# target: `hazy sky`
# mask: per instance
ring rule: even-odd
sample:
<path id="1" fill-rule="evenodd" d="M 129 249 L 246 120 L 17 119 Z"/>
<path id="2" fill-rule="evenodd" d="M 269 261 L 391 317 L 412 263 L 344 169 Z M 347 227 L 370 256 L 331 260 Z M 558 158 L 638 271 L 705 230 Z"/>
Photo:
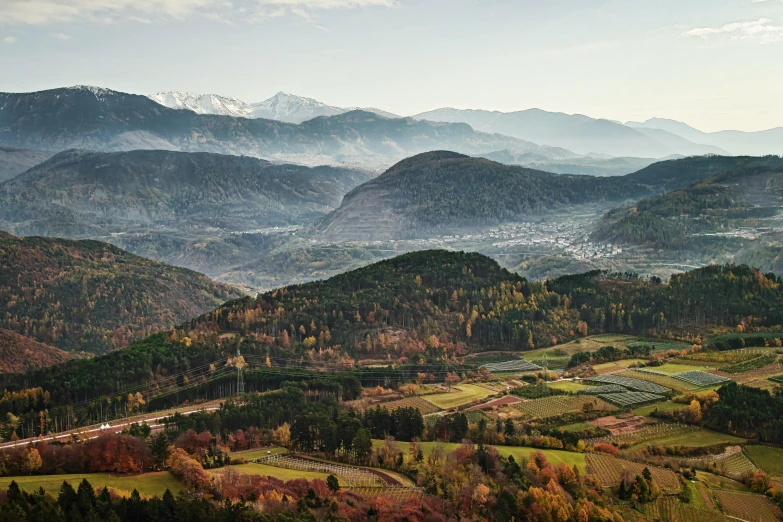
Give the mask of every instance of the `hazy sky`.
<path id="1" fill-rule="evenodd" d="M 406 115 L 444 106 L 506 110 L 537 108 L 622 120 L 641 120 L 656 116 L 680 119 L 706 131 L 733 128 L 752 130 L 783 126 L 783 0 L 0 0 L 0 91 L 27 91 L 85 83 L 138 93 L 179 90 L 226 95 L 257 102 L 282 90 L 342 106 L 373 106 Z"/>

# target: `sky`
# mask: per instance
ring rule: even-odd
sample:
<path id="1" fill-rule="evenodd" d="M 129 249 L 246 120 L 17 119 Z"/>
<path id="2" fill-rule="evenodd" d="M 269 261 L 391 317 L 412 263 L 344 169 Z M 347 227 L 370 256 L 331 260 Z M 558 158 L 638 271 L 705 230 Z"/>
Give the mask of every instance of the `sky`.
<path id="1" fill-rule="evenodd" d="M 222 94 L 249 102 L 260 101 L 282 90 L 338 106 L 374 106 L 404 116 L 442 107 L 509 111 L 535 108 L 626 121 L 662 117 L 684 121 L 704 131 L 731 129 L 751 131 L 783 126 L 783 0 L 0 0 L 0 91 L 17 92 L 84 84 L 143 94 L 172 90 Z"/>

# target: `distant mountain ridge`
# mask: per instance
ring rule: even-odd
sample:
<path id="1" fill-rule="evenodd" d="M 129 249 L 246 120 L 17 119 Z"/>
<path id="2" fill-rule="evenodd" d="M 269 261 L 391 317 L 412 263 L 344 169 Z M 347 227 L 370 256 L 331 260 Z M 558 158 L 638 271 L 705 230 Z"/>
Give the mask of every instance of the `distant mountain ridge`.
<path id="1" fill-rule="evenodd" d="M 199 114 L 211 114 L 250 118 L 260 118 L 295 123 L 299 123 L 320 116 L 332 116 L 356 110 L 361 110 L 374 113 L 387 118 L 399 118 L 399 116 L 379 109 L 356 107 L 345 108 L 327 105 L 314 99 L 281 92 L 261 102 L 248 103 L 234 98 L 221 96 L 213 94 L 199 94 L 177 91 L 169 91 L 153 94 L 148 97 L 154 101 L 169 108 L 191 110 Z"/>
<path id="2" fill-rule="evenodd" d="M 661 158 L 675 154 L 682 155 L 727 154 L 725 150 L 711 145 L 702 145 L 662 130 L 636 129 L 605 119 L 595 119 L 584 115 L 549 112 L 539 109 L 534 109 L 512 112 L 442 108 L 414 115 L 414 119 L 431 121 L 466 123 L 478 131 L 498 133 L 537 143 L 566 148 L 578 154 L 600 153 L 613 156 Z"/>
<path id="3" fill-rule="evenodd" d="M 72 354 L 51 346 L 38 342 L 14 332 L 0 328 L 0 373 L 21 373 L 67 362 L 73 358 Z"/>
<path id="4" fill-rule="evenodd" d="M 378 167 L 387 166 L 408 156 L 429 150 L 448 149 L 470 154 L 510 149 L 562 156 L 562 149 L 541 146 L 506 136 L 476 132 L 467 124 L 449 124 L 403 119 L 389 119 L 364 111 L 353 111 L 329 117 L 322 116 L 297 124 L 264 119 L 249 119 L 215 115 L 200 115 L 191 111 L 169 109 L 146 97 L 98 88 L 81 86 L 76 88 L 56 89 L 31 93 L 0 93 L 0 144 L 58 151 L 74 148 L 109 151 L 144 149 L 156 149 L 243 155 L 308 165 L 343 164 Z"/>
<path id="5" fill-rule="evenodd" d="M 728 130 L 713 132 L 704 132 L 679 121 L 662 118 L 652 118 L 644 122 L 627 122 L 626 125 L 640 130 L 662 130 L 669 133 L 678 135 L 686 139 L 722 148 L 728 151 L 732 154 L 760 156 L 772 154 L 783 155 L 783 127 L 779 127 L 761 131 L 749 132 L 733 130 Z"/>
<path id="6" fill-rule="evenodd" d="M 22 148 L 0 146 L 0 183 L 12 178 L 21 173 L 53 156 L 53 152 Z"/>

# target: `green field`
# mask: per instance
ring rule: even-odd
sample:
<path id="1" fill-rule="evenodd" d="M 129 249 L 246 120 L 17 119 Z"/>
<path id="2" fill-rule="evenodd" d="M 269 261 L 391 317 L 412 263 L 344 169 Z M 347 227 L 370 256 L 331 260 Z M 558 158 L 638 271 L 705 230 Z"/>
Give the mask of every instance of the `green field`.
<path id="1" fill-rule="evenodd" d="M 575 393 L 586 388 L 584 385 L 577 383 L 573 381 L 559 381 L 557 382 L 548 383 L 547 386 L 552 388 Z"/>
<path id="2" fill-rule="evenodd" d="M 593 368 L 598 374 L 603 374 L 611 372 L 625 369 L 633 365 L 646 363 L 647 361 L 643 359 L 624 359 L 626 360 L 621 360 L 594 365 Z"/>
<path id="3" fill-rule="evenodd" d="M 644 416 L 649 416 L 656 408 L 660 411 L 674 411 L 682 409 L 688 406 L 684 404 L 675 403 L 670 401 L 663 402 L 645 405 L 638 408 L 632 410 L 634 414 Z"/>
<path id="4" fill-rule="evenodd" d="M 7 489 L 11 482 L 15 481 L 22 490 L 32 492 L 42 487 L 48 492 L 56 496 L 63 482 L 67 480 L 75 489 L 84 478 L 97 490 L 106 487 L 115 488 L 129 493 L 136 489 L 140 495 L 148 497 L 155 496 L 161 497 L 168 488 L 174 495 L 183 490 L 183 485 L 172 475 L 168 472 L 154 472 L 137 475 L 122 476 L 105 473 L 48 475 L 13 477 L 0 477 L 0 488 Z"/>
<path id="5" fill-rule="evenodd" d="M 445 410 L 473 402 L 475 400 L 481 400 L 493 394 L 491 390 L 475 385 L 469 384 L 461 384 L 454 387 L 452 392 L 424 396 L 423 399 L 437 407 Z"/>
<path id="6" fill-rule="evenodd" d="M 651 440 L 629 447 L 630 451 L 642 449 L 650 445 L 665 446 L 674 446 L 697 447 L 708 446 L 720 444 L 741 444 L 747 440 L 705 429 L 698 429 L 700 430 L 680 433 Z"/>
<path id="7" fill-rule="evenodd" d="M 751 445 L 744 448 L 745 452 L 753 463 L 769 475 L 775 477 L 783 477 L 783 449 L 779 448 L 759 445 Z"/>
<path id="8" fill-rule="evenodd" d="M 231 455 L 232 459 L 236 458 L 240 458 L 244 459 L 248 461 L 255 459 L 262 458 L 268 456 L 268 450 L 273 455 L 280 453 L 285 453 L 288 451 L 286 448 L 276 447 L 272 447 L 270 448 L 263 448 L 234 452 Z"/>
<path id="9" fill-rule="evenodd" d="M 544 454 L 549 462 L 553 464 L 565 464 L 569 466 L 577 465 L 580 470 L 584 471 L 586 467 L 585 459 L 583 454 L 558 450 L 547 450 L 528 447 L 496 446 L 492 446 L 497 449 L 500 455 L 508 457 L 510 454 L 518 461 L 522 458 L 528 458 L 533 454 L 539 451 Z M 422 442 L 420 445 L 425 455 L 430 453 L 439 443 L 444 450 L 449 452 L 453 451 L 461 445 L 460 444 L 450 443 Z M 405 442 L 396 442 L 398 449 L 407 455 L 409 451 L 409 443 Z M 373 441 L 375 447 L 384 444 L 384 441 L 377 440 Z"/>
<path id="10" fill-rule="evenodd" d="M 660 366 L 652 367 L 651 369 L 665 373 L 670 374 L 678 373 L 686 371 L 690 371 L 694 370 L 694 364 L 685 364 L 668 362 Z"/>
<path id="11" fill-rule="evenodd" d="M 293 480 L 301 478 L 309 480 L 320 479 L 325 480 L 329 475 L 325 473 L 292 470 L 273 466 L 251 463 L 232 466 L 228 466 L 242 473 L 249 475 L 256 475 L 273 477 L 285 481 Z M 206 471 L 211 475 L 221 474 L 225 467 Z"/>

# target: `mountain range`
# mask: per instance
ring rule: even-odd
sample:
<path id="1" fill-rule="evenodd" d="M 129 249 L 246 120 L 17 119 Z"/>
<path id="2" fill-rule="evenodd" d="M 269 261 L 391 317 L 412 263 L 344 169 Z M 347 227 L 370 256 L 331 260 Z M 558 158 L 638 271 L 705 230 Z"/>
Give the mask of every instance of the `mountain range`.
<path id="1" fill-rule="evenodd" d="M 199 94 L 177 91 L 168 91 L 150 95 L 149 98 L 157 103 L 173 109 L 186 109 L 201 114 L 212 114 L 239 117 L 268 119 L 293 123 L 299 123 L 320 116 L 333 116 L 356 110 L 361 110 L 374 113 L 387 118 L 399 118 L 399 116 L 380 109 L 356 107 L 344 108 L 327 105 L 314 99 L 281 92 L 261 102 L 249 103 L 234 98 L 221 96 L 213 94 Z"/>
<path id="2" fill-rule="evenodd" d="M 0 226 L 17 234 L 102 239 L 148 257 L 198 270 L 213 276 L 232 266 L 244 263 L 262 254 L 269 242 L 273 242 L 278 229 L 309 224 L 339 206 L 344 194 L 371 177 L 367 172 L 337 167 L 310 167 L 272 163 L 255 158 L 204 153 L 187 153 L 158 150 L 121 152 L 95 152 L 72 150 L 61 153 L 0 185 Z"/>
<path id="3" fill-rule="evenodd" d="M 52 152 L 30 149 L 0 146 L 0 183 L 12 178 L 51 157 L 54 153 Z"/>
<path id="4" fill-rule="evenodd" d="M 58 151 L 73 148 L 107 151 L 143 149 L 158 149 L 243 155 L 310 165 L 341 164 L 385 167 L 408 156 L 429 150 L 448 149 L 467 154 L 477 154 L 506 149 L 534 152 L 555 158 L 574 157 L 574 153 L 559 148 L 545 147 L 507 136 L 477 132 L 465 124 L 450 124 L 404 119 L 390 119 L 365 111 L 353 111 L 329 117 L 321 116 L 298 124 L 262 119 L 251 119 L 217 115 L 203 115 L 187 110 L 168 109 L 146 97 L 98 88 L 82 86 L 29 93 L 0 93 L 0 145 Z"/>
<path id="5" fill-rule="evenodd" d="M 411 116 L 416 119 L 440 122 L 467 123 L 476 131 L 502 134 L 538 144 L 568 149 L 578 155 L 609 155 L 617 157 L 648 158 L 660 159 L 675 155 L 684 156 L 710 154 L 762 155 L 783 153 L 783 128 L 756 132 L 726 131 L 707 133 L 675 120 L 655 118 L 642 122 L 620 122 L 577 114 L 569 114 L 533 109 L 509 112 L 447 108 L 440 108 Z M 331 106 L 313 99 L 281 92 L 263 102 L 249 103 L 233 98 L 216 95 L 169 91 L 151 95 L 150 99 L 170 108 L 191 110 L 200 114 L 213 114 L 252 118 L 260 118 L 297 123 L 320 116 L 332 116 L 358 109 L 388 118 L 400 117 L 381 109 L 353 107 L 347 108 Z M 566 173 L 590 173 L 576 169 L 576 164 L 569 167 L 558 166 L 548 169 Z M 515 163 L 535 167 L 534 162 L 520 163 L 519 151 L 511 150 L 518 157 Z M 539 166 L 548 166 L 546 161 Z"/>

